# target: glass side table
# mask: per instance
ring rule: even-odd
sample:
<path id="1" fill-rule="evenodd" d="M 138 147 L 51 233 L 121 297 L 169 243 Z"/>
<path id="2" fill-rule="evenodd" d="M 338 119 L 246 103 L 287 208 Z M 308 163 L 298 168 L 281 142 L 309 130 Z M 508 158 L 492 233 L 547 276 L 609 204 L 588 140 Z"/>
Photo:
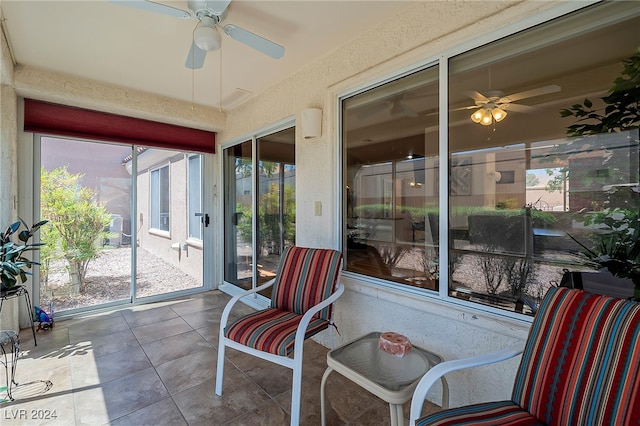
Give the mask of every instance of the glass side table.
<path id="1" fill-rule="evenodd" d="M 379 348 L 379 342 L 380 332 L 373 332 L 327 353 L 327 367 L 321 381 L 321 416 L 322 426 L 325 426 L 325 384 L 330 373 L 334 370 L 390 404 L 391 426 L 398 426 L 403 424 L 403 414 L 402 405 L 410 399 L 418 382 L 429 369 L 442 361 L 440 356 L 428 350 L 412 345 L 412 350 L 404 357 L 397 357 L 385 352 Z M 448 408 L 449 396 L 447 380 L 442 376 L 442 409 Z"/>

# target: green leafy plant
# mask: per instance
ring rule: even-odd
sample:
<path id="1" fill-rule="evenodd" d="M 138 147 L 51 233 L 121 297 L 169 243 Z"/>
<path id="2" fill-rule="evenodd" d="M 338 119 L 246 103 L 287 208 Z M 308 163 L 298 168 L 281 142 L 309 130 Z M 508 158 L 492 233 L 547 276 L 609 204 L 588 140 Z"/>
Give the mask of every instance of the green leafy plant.
<path id="1" fill-rule="evenodd" d="M 0 236 L 0 269 L 1 285 L 3 290 L 7 290 L 13 288 L 18 282 L 23 283 L 27 281 L 27 275 L 32 274 L 26 270 L 31 269 L 33 265 L 38 265 L 38 263 L 24 256 L 26 252 L 38 250 L 44 243 L 29 243 L 29 241 L 43 224 L 47 224 L 46 220 L 41 221 L 36 223 L 30 227 L 21 219 L 7 227 L 7 228 Z"/>
<path id="2" fill-rule="evenodd" d="M 274 242 L 280 242 L 281 233 L 286 244 L 295 244 L 295 188 L 286 184 L 284 188 L 284 193 L 281 193 L 279 186 L 273 182 L 269 187 L 269 191 L 260 195 L 258 209 L 259 213 L 258 220 L 258 242 L 261 250 L 268 250 Z M 241 213 L 237 226 L 239 232 L 242 239 L 247 242 L 251 241 L 252 235 L 252 211 L 251 206 L 243 206 L 238 204 L 236 208 L 237 212 Z M 281 223 L 280 212 L 280 197 L 284 197 L 283 223 Z"/>
<path id="3" fill-rule="evenodd" d="M 617 209 L 608 209 L 589 215 L 585 221 L 585 225 L 594 225 L 598 227 L 598 231 L 590 234 L 589 238 L 593 245 L 588 247 L 569 234 L 573 240 L 581 246 L 583 250 L 582 254 L 585 265 L 597 269 L 607 268 L 612 275 L 622 278 L 630 278 L 634 284 L 634 298 L 640 301 L 640 213 L 636 210 Z"/>
<path id="4" fill-rule="evenodd" d="M 635 287 L 634 294 L 635 300 L 640 300 L 640 178 L 637 160 L 639 147 L 637 138 L 629 141 L 630 147 L 628 151 L 619 150 L 626 155 L 616 163 L 613 158 L 618 154 L 608 152 L 605 145 L 602 151 L 608 154 L 603 157 L 602 171 L 608 171 L 601 176 L 590 176 L 596 185 L 602 187 L 605 199 L 601 203 L 609 208 L 588 215 L 585 224 L 594 225 L 597 229 L 589 236 L 592 246 L 588 247 L 569 234 L 572 239 L 582 247 L 585 264 L 596 269 L 607 268 L 614 276 L 632 279 Z M 601 98 L 603 107 L 596 107 L 591 100 L 585 99 L 582 104 L 576 104 L 560 111 L 561 117 L 575 117 L 576 123 L 567 127 L 567 135 L 576 138 L 573 144 L 580 143 L 587 144 L 589 149 L 593 150 L 594 135 L 606 133 L 620 133 L 631 130 L 635 132 L 640 125 L 640 47 L 634 55 L 622 61 L 623 68 L 620 76 L 616 78 L 607 96 Z M 619 173 L 619 164 L 635 164 L 631 174 Z M 628 139 L 635 133 L 629 133 Z M 592 184 L 587 182 L 586 188 Z M 572 170 L 572 176 L 577 173 Z"/>
<path id="5" fill-rule="evenodd" d="M 48 240 L 52 242 L 51 251 L 47 251 L 48 255 L 57 252 L 67 261 L 69 274 L 73 290 L 76 292 L 85 290 L 87 284 L 85 278 L 89 263 L 98 256 L 101 249 L 101 243 L 108 234 L 103 231 L 110 224 L 111 216 L 104 206 L 96 201 L 96 193 L 90 188 L 81 185 L 82 174 L 69 173 L 65 166 L 51 171 L 41 170 L 41 206 L 42 216 L 50 221 L 52 226 L 51 234 L 47 234 Z"/>
<path id="6" fill-rule="evenodd" d="M 640 47 L 634 55 L 622 61 L 623 69 L 620 76 L 616 78 L 608 95 L 601 98 L 605 105 L 604 110 L 596 110 L 592 101 L 586 98 L 582 104 L 576 104 L 560 111 L 561 117 L 574 117 L 578 119 L 577 123 L 567 127 L 567 135 L 575 136 L 593 135 L 603 133 L 621 132 L 626 129 L 638 127 L 638 122 L 640 118 Z"/>

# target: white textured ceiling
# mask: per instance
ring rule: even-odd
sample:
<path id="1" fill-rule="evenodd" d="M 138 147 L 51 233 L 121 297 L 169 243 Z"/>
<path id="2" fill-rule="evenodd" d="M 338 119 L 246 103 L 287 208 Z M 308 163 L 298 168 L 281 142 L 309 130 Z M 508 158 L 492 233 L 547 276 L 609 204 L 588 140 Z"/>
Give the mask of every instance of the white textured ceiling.
<path id="1" fill-rule="evenodd" d="M 286 50 L 283 58 L 275 60 L 222 34 L 222 58 L 220 51 L 208 52 L 203 69 L 193 71 L 184 67 L 192 38 L 192 32 L 198 21 L 194 19 L 181 19 L 121 5 L 105 0 L 61 1 L 2 0 L 0 4 L 5 30 L 15 60 L 18 64 L 42 68 L 218 108 L 221 98 L 224 109 L 235 107 L 283 79 L 410 5 L 408 1 L 378 1 L 374 0 L 342 1 L 258 1 L 232 0 L 223 24 L 234 24 L 284 46 Z M 157 1 L 188 11 L 186 1 Z"/>

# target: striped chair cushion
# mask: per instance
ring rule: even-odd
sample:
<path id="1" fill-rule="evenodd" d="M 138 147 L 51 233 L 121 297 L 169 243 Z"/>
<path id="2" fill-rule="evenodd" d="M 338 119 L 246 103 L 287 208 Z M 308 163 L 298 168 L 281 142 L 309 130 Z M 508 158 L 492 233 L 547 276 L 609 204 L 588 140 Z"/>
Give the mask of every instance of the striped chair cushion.
<path id="1" fill-rule="evenodd" d="M 243 317 L 225 328 L 225 336 L 230 339 L 246 346 L 277 355 L 286 356 L 293 350 L 295 333 L 302 316 L 291 312 L 273 308 L 269 308 Z M 312 336 L 328 327 L 329 322 L 323 319 L 313 318 L 310 323 L 305 335 L 305 339 Z"/>
<path id="2" fill-rule="evenodd" d="M 442 411 L 430 415 L 421 419 L 416 422 L 416 426 L 465 426 L 494 426 L 498 425 L 507 426 L 526 426 L 543 425 L 537 419 L 514 403 L 510 401 L 502 401 L 500 402 L 492 402 L 465 406 Z"/>
<path id="3" fill-rule="evenodd" d="M 640 425 L 640 303 L 591 294 L 583 291 L 564 288 L 553 288 L 546 295 L 534 320 L 516 377 L 512 400 L 547 425 Z"/>
<path id="4" fill-rule="evenodd" d="M 328 298 L 334 291 L 341 263 L 342 254 L 336 250 L 295 247 L 286 248 L 281 259 L 273 289 L 271 300 L 271 307 L 300 314 L 304 314 L 308 309 Z M 326 320 L 330 320 L 331 306 L 321 310 L 317 317 Z"/>

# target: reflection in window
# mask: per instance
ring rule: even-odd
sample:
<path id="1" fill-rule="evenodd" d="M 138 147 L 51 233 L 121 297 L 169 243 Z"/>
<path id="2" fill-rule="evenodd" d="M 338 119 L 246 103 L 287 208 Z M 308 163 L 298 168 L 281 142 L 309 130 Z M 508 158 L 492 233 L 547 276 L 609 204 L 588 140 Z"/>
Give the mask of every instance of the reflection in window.
<path id="1" fill-rule="evenodd" d="M 347 270 L 399 284 L 437 290 L 440 278 L 441 297 L 451 297 L 531 315 L 549 286 L 559 283 L 564 269 L 585 270 L 584 247 L 597 248 L 604 238 L 618 237 L 635 242 L 640 236 L 639 142 L 635 85 L 624 86 L 624 80 L 639 80 L 640 10 L 631 2 L 605 2 L 448 59 L 448 111 L 438 111 L 436 66 L 342 100 L 345 197 L 343 231 Z M 439 144 L 447 145 L 448 178 L 446 194 L 438 191 Z M 440 202 L 448 203 L 447 236 L 438 232 Z M 439 141 L 438 125 L 439 113 L 448 123 L 447 141 Z M 447 242 L 447 259 L 439 259 L 437 248 Z M 444 261 L 450 276 L 438 274 Z"/>
<path id="2" fill-rule="evenodd" d="M 253 232 L 251 215 L 252 207 L 252 184 L 253 176 L 252 153 L 252 141 L 246 141 L 224 150 L 224 172 L 225 176 L 224 213 L 225 223 L 224 280 L 244 289 L 252 289 L 253 241 Z"/>
<path id="3" fill-rule="evenodd" d="M 283 248 L 295 243 L 295 126 L 256 139 L 257 155 L 252 148 L 252 141 L 247 141 L 224 150 L 225 196 L 225 281 L 245 289 L 250 289 L 269 280 L 275 276 Z M 270 298 L 270 288 L 263 295 Z"/>
<path id="4" fill-rule="evenodd" d="M 258 285 L 275 277 L 281 254 L 285 246 L 295 245 L 295 128 L 291 127 L 276 133 L 261 137 L 257 141 L 259 173 L 258 178 L 258 213 L 257 230 L 259 250 L 257 254 L 258 262 Z"/>
<path id="5" fill-rule="evenodd" d="M 628 189 L 638 181 L 638 131 L 626 132 L 618 126 L 606 134 L 571 136 L 571 127 L 583 121 L 562 111 L 588 98 L 600 113 L 604 113 L 603 99 L 622 70 L 622 61 L 636 52 L 640 37 L 635 29 L 640 22 L 637 15 L 593 31 L 570 34 L 571 28 L 588 20 L 599 22 L 597 8 L 529 30 L 450 59 L 449 94 L 450 105 L 449 118 L 450 194 L 449 198 L 450 228 L 465 231 L 449 241 L 449 254 L 461 258 L 451 274 L 449 296 L 530 314 L 551 284 L 559 282 L 564 268 L 583 269 L 579 255 L 582 249 L 571 237 L 589 246 L 599 226 L 592 216 L 611 208 L 640 209 L 639 196 Z M 472 115 L 479 111 L 492 113 L 496 107 L 507 114 L 488 123 L 477 122 Z M 555 42 L 536 43 L 542 37 Z"/>
<path id="6" fill-rule="evenodd" d="M 438 104 L 437 67 L 432 67 L 343 101 L 346 198 L 345 199 L 344 242 L 347 270 L 408 285 L 437 291 L 439 274 L 437 250 L 438 242 Z"/>
<path id="7" fill-rule="evenodd" d="M 151 228 L 153 228 L 165 231 L 169 231 L 169 201 L 170 197 L 169 182 L 169 167 L 168 165 L 152 171 L 151 170 L 150 185 L 150 208 Z"/>

